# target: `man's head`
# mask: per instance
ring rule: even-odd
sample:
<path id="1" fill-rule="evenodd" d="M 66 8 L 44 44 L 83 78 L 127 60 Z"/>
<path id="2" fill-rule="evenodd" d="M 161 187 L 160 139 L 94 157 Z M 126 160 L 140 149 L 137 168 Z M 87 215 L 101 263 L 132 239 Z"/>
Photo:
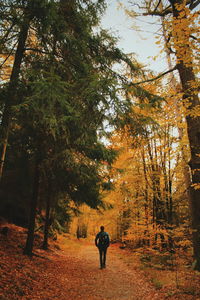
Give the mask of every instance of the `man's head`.
<path id="1" fill-rule="evenodd" d="M 100 229 L 102 231 L 104 231 L 104 226 L 101 226 Z"/>

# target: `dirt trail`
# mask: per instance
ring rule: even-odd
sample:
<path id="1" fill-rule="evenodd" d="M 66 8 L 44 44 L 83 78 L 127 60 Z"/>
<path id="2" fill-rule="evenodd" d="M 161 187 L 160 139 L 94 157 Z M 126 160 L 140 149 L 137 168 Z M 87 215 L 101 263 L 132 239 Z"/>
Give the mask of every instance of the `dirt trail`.
<path id="1" fill-rule="evenodd" d="M 55 299 L 58 300 L 74 300 L 79 299 L 84 300 L 111 299 L 118 300 L 129 299 L 140 300 L 161 299 L 158 295 L 156 290 L 147 282 L 140 272 L 131 269 L 127 265 L 119 256 L 116 249 L 111 246 L 108 251 L 107 264 L 107 268 L 103 270 L 99 269 L 98 254 L 98 249 L 93 245 L 83 245 L 77 249 L 64 251 L 56 256 L 52 256 L 46 275 L 47 282 L 46 287 L 49 291 L 47 299 L 47 295 L 45 300 Z M 39 299 L 45 299 L 41 297 L 43 292 L 42 285 L 34 289 L 34 297 L 30 300 Z M 41 274 L 41 280 L 44 280 L 46 274 Z M 56 280 L 56 291 L 55 288 L 55 278 Z M 51 293 L 52 284 L 54 287 Z"/>
<path id="2" fill-rule="evenodd" d="M 81 249 L 83 250 L 80 253 L 80 258 L 85 259 L 86 257 L 85 263 L 82 267 L 88 269 L 90 276 L 84 280 L 86 284 L 93 289 L 95 286 L 94 293 L 94 299 L 129 299 L 140 300 L 157 299 L 159 298 L 156 292 L 144 278 L 142 275 L 128 267 L 119 257 L 116 252 L 116 249 L 111 247 L 108 249 L 107 262 L 107 268 L 102 270 L 98 269 L 99 265 L 98 258 L 98 251 L 95 247 L 91 245 Z"/>
<path id="3" fill-rule="evenodd" d="M 25 244 L 26 236 L 26 229 L 16 226 L 13 224 L 8 224 L 10 232 L 8 237 L 0 235 L 0 300 L 101 300 L 105 299 L 121 300 L 125 299 L 142 300 L 174 300 L 193 299 L 200 300 L 198 290 L 199 278 L 196 273 L 190 271 L 180 274 L 163 269 L 158 272 L 154 267 L 148 270 L 154 272 L 153 276 L 146 277 L 148 272 L 140 270 L 140 264 L 139 257 L 129 251 L 120 249 L 116 244 L 109 247 L 107 258 L 107 268 L 103 270 L 99 269 L 99 254 L 94 242 L 90 243 L 84 240 L 78 240 L 67 235 L 58 236 L 58 242 L 50 241 L 50 249 L 47 251 L 41 249 L 41 240 L 40 236 L 35 239 L 34 252 L 35 255 L 31 258 L 22 254 L 22 248 Z M 180 288 L 176 287 L 177 281 L 174 280 L 178 280 Z M 151 277 L 155 287 L 150 283 Z M 162 283 L 162 289 L 159 288 L 159 283 Z M 158 277 L 163 272 L 161 278 Z"/>

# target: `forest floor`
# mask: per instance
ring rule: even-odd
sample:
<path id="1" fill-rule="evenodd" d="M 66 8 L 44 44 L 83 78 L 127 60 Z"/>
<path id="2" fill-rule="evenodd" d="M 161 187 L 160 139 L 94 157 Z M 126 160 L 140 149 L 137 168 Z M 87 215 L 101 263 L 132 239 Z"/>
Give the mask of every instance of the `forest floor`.
<path id="1" fill-rule="evenodd" d="M 69 236 L 59 237 L 58 241 L 51 243 L 50 250 L 46 251 L 39 248 L 41 241 L 39 235 L 36 238 L 36 245 L 34 249 L 35 254 L 31 259 L 23 255 L 22 250 L 26 236 L 26 230 L 14 225 L 9 225 L 8 237 L 1 234 L 0 247 L 0 300 L 34 300 L 38 299 L 49 300 L 73 300 L 80 299 L 84 300 L 111 299 L 117 300 L 130 299 L 138 300 L 163 299 L 200 299 L 199 289 L 200 275 L 197 273 L 194 281 L 194 276 L 192 277 L 196 287 L 191 290 L 191 282 L 182 289 L 176 287 L 170 283 L 159 281 L 164 270 L 158 275 L 156 269 L 151 269 L 151 272 L 142 266 L 137 254 L 127 250 L 121 250 L 117 244 L 113 244 L 108 250 L 107 261 L 107 268 L 103 270 L 99 269 L 98 250 L 92 242 L 81 240 L 69 239 Z M 164 276 L 170 278 L 169 270 Z M 160 276 L 159 279 L 155 277 Z"/>

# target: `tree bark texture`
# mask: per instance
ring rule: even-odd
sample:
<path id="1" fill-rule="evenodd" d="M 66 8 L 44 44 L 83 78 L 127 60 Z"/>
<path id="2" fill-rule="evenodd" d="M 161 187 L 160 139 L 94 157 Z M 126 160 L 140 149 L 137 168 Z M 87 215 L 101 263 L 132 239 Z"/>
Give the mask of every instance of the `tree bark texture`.
<path id="1" fill-rule="evenodd" d="M 48 238 L 49 234 L 50 220 L 50 216 L 51 202 L 52 192 L 50 179 L 48 183 L 48 188 L 46 202 L 46 214 L 45 219 L 44 234 L 44 238 L 42 248 L 45 250 L 49 249 L 48 248 Z"/>
<path id="2" fill-rule="evenodd" d="M 24 55 L 26 40 L 27 40 L 28 32 L 30 24 L 31 17 L 26 15 L 25 14 L 23 25 L 22 23 L 21 29 L 19 35 L 17 48 L 16 50 L 14 62 L 8 87 L 7 94 L 7 99 L 5 103 L 4 108 L 1 125 L 0 138 L 1 153 L 0 154 L 0 181 L 2 177 L 2 176 L 7 146 L 11 120 L 12 115 L 11 111 L 12 105 L 16 104 L 16 93 L 18 82 L 21 67 L 22 61 Z"/>
<path id="3" fill-rule="evenodd" d="M 191 200 L 191 183 L 192 185 L 191 177 L 191 173 L 190 168 L 188 164 L 187 151 L 186 145 L 181 146 L 181 151 L 183 162 L 183 172 L 186 190 L 189 205 L 191 206 L 192 201 Z M 161 21 L 162 25 L 164 39 L 165 43 L 165 47 L 166 57 L 169 69 L 172 69 L 171 52 L 168 44 L 168 40 L 167 31 L 164 20 L 165 20 L 164 17 L 161 17 Z M 177 120 L 182 118 L 181 114 L 180 103 L 179 104 L 176 98 L 174 101 L 175 107 L 175 111 Z M 173 89 L 178 92 L 177 90 L 178 82 L 173 73 L 170 73 L 170 83 Z M 184 134 L 182 126 L 179 125 L 179 123 L 177 124 L 180 143 L 181 143 Z M 170 188 L 172 191 L 172 183 L 170 180 Z M 183 118 L 182 122 L 186 122 L 186 118 Z M 162 8 L 163 10 L 163 5 Z"/>
<path id="4" fill-rule="evenodd" d="M 32 256 L 33 247 L 34 239 L 35 222 L 37 205 L 38 200 L 39 188 L 40 175 L 39 168 L 39 163 L 37 160 L 35 163 L 34 177 L 33 186 L 32 197 L 30 203 L 30 211 L 29 220 L 28 233 L 25 247 L 23 253 L 29 256 Z"/>
<path id="5" fill-rule="evenodd" d="M 181 60 L 177 49 L 176 52 L 178 63 L 178 70 L 182 86 L 183 94 L 183 102 L 188 100 L 189 104 L 189 108 L 187 108 L 187 113 L 186 117 L 187 125 L 187 129 L 190 146 L 191 154 L 191 159 L 189 164 L 191 169 L 192 176 L 191 195 L 191 205 L 190 203 L 192 217 L 193 237 L 193 243 L 195 262 L 195 269 L 200 270 L 200 191 L 199 187 L 200 179 L 200 116 L 194 117 L 190 115 L 191 110 L 194 110 L 200 103 L 198 95 L 194 89 L 191 84 L 195 82 L 195 75 L 192 66 L 192 60 L 191 64 L 185 63 L 184 60 Z M 182 0 L 169 0 L 172 6 L 173 12 L 173 17 L 175 21 L 182 18 L 188 18 L 183 14 L 181 15 L 182 11 L 177 8 L 177 4 L 182 4 L 185 2 Z M 186 51 L 191 51 L 189 47 L 189 39 L 188 41 L 188 45 L 184 45 L 181 47 L 187 47 Z M 192 52 L 191 57 L 192 59 Z"/>

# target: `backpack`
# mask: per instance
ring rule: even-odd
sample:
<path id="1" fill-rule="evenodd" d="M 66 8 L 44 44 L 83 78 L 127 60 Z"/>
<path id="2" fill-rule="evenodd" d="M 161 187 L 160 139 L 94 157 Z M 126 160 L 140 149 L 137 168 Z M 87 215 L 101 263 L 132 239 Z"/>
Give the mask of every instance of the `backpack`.
<path id="1" fill-rule="evenodd" d="M 109 245 L 109 237 L 107 233 L 105 232 L 101 232 L 99 235 L 99 246 L 101 246 L 108 247 Z"/>

